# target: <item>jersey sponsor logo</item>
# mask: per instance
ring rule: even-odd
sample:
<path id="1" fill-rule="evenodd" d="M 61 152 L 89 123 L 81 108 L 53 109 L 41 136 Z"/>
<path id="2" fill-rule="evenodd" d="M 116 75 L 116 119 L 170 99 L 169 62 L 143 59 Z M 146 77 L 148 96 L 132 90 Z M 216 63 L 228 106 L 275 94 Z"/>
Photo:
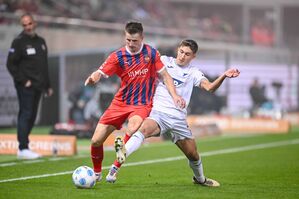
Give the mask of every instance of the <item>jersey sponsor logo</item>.
<path id="1" fill-rule="evenodd" d="M 167 65 L 167 68 L 175 68 L 173 66 L 169 65 Z"/>
<path id="2" fill-rule="evenodd" d="M 149 69 L 142 69 L 140 70 L 132 71 L 128 73 L 128 76 L 132 78 L 136 77 L 137 76 L 145 76 L 147 74 L 148 70 Z"/>
<path id="3" fill-rule="evenodd" d="M 177 79 L 173 78 L 174 84 L 174 86 L 178 87 L 179 86 L 183 84 L 184 82 Z"/>

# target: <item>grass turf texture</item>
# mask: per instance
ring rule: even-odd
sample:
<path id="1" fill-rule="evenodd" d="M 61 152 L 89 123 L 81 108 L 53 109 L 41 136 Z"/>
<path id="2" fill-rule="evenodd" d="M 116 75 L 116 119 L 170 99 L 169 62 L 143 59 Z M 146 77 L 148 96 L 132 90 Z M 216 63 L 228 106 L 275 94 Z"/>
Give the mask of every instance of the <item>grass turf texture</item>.
<path id="1" fill-rule="evenodd" d="M 204 166 L 205 175 L 219 181 L 222 185 L 218 188 L 209 188 L 191 184 L 192 173 L 185 158 L 167 162 L 163 162 L 164 158 L 184 156 L 173 143 L 168 142 L 145 145 L 128 159 L 127 164 L 141 161 L 161 159 L 161 162 L 134 166 L 125 166 L 121 169 L 116 184 L 109 184 L 104 181 L 97 183 L 93 189 L 78 189 L 72 184 L 71 173 L 77 167 L 83 165 L 92 166 L 88 151 L 79 151 L 79 156 L 70 157 L 55 161 L 51 157 L 41 159 L 43 162 L 20 161 L 16 160 L 16 156 L 0 156 L 0 181 L 8 179 L 66 172 L 68 174 L 8 182 L 0 182 L 0 198 L 120 198 L 143 198 L 147 199 L 162 198 L 266 198 L 298 198 L 299 191 L 299 144 L 291 144 L 273 147 L 222 154 L 209 155 L 208 152 L 254 145 L 299 139 L 299 128 L 293 128 L 289 134 L 273 135 L 226 136 L 198 139 L 198 149 L 203 155 L 202 159 Z M 103 165 L 107 167 L 111 165 L 115 156 L 114 152 L 106 151 Z M 78 146 L 89 146 L 89 140 L 78 140 Z M 15 163 L 15 165 L 1 166 L 6 163 Z M 103 170 L 104 178 L 108 170 Z M 41 131 L 47 132 L 43 127 Z"/>

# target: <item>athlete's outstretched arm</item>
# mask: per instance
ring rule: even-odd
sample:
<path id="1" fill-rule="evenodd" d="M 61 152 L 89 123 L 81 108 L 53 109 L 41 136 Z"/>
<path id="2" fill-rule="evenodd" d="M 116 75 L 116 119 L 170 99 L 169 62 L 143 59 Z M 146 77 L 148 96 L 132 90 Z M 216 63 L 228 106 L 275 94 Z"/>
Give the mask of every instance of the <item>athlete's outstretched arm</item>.
<path id="1" fill-rule="evenodd" d="M 85 81 L 85 86 L 89 84 L 93 84 L 97 83 L 100 79 L 102 74 L 101 74 L 99 70 L 94 71 L 89 77 L 88 75 L 88 77 Z"/>
<path id="2" fill-rule="evenodd" d="M 184 108 L 186 106 L 186 102 L 185 101 L 181 96 L 177 95 L 173 80 L 171 76 L 169 74 L 166 69 L 164 69 L 159 73 L 161 76 L 163 80 L 163 81 L 172 97 L 176 105 L 180 108 Z"/>
<path id="3" fill-rule="evenodd" d="M 212 82 L 211 82 L 208 80 L 202 80 L 200 84 L 200 87 L 210 92 L 214 92 L 218 89 L 225 79 L 226 77 L 230 78 L 234 78 L 239 76 L 240 72 L 238 69 L 232 68 L 233 69 L 229 69 L 226 71 L 220 76 L 215 80 Z"/>

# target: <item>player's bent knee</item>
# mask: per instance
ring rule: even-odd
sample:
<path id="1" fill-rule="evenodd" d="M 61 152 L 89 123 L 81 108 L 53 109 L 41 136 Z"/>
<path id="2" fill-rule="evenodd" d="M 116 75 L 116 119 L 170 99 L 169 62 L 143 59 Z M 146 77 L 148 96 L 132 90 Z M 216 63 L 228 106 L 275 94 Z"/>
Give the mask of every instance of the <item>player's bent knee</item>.
<path id="1" fill-rule="evenodd" d="M 95 147 L 103 145 L 101 143 L 98 139 L 92 138 L 91 141 L 91 145 Z"/>

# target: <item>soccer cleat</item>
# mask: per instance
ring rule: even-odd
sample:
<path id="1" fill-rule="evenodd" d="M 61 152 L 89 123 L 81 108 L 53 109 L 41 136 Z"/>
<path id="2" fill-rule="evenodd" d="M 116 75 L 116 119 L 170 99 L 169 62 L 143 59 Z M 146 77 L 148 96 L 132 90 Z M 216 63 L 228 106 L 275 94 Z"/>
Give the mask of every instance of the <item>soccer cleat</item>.
<path id="1" fill-rule="evenodd" d="M 99 173 L 95 173 L 97 183 L 98 182 L 102 180 L 102 173 L 101 172 Z"/>
<path id="2" fill-rule="evenodd" d="M 205 177 L 205 181 L 202 183 L 200 183 L 193 175 L 193 182 L 194 184 L 198 184 L 203 186 L 214 187 L 218 187 L 221 185 L 216 181 L 212 179 L 206 178 Z"/>
<path id="3" fill-rule="evenodd" d="M 32 151 L 28 149 L 24 149 L 22 150 L 18 150 L 17 154 L 17 158 L 20 159 L 28 159 L 26 160 L 33 159 L 37 159 L 41 157 L 41 155 Z"/>
<path id="4" fill-rule="evenodd" d="M 117 136 L 119 137 L 116 137 L 114 145 L 116 153 L 117 161 L 121 164 L 123 164 L 125 162 L 126 156 L 126 150 L 121 136 Z"/>
<path id="5" fill-rule="evenodd" d="M 106 177 L 106 182 L 113 183 L 115 182 L 117 178 L 117 174 L 119 170 L 120 169 L 115 166 L 113 164 L 109 170 L 109 172 Z"/>

